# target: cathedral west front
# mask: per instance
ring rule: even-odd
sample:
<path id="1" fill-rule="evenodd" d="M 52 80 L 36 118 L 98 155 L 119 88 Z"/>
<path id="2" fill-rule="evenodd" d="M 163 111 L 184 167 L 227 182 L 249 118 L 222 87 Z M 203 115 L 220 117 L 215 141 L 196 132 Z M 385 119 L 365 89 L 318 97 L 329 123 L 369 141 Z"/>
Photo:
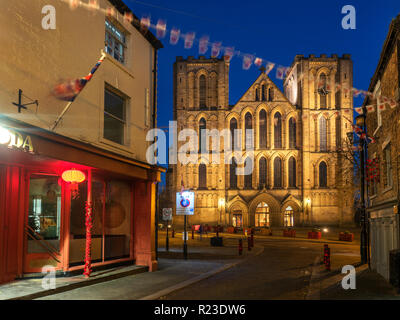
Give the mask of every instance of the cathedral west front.
<path id="1" fill-rule="evenodd" d="M 199 57 L 177 58 L 174 64 L 174 119 L 177 123 L 177 130 L 192 129 L 198 134 L 198 140 L 203 139 L 202 130 L 228 130 L 233 134 L 228 143 L 209 143 L 211 151 L 216 153 L 221 161 L 211 162 L 208 152 L 199 151 L 195 163 L 170 165 L 167 175 L 167 191 L 170 205 L 174 208 L 175 194 L 183 189 L 195 192 L 195 214 L 189 217 L 189 223 L 243 227 L 287 227 L 320 225 L 352 225 L 353 219 L 352 164 L 342 155 L 346 145 L 347 133 L 352 132 L 353 110 L 353 98 L 350 91 L 339 88 L 352 88 L 352 61 L 349 55 L 313 56 L 297 55 L 284 79 L 283 93 L 263 70 L 254 82 L 234 105 L 229 104 L 229 61 L 224 59 Z M 251 140 L 254 151 L 251 160 L 252 169 L 249 174 L 237 175 L 237 169 L 246 165 L 248 158 L 246 146 Z M 234 136 L 237 129 L 252 130 L 252 136 Z M 174 224 L 181 224 L 184 217 L 174 216 Z M 231 152 L 238 145 L 240 149 L 240 158 Z M 180 140 L 178 148 L 186 143 Z M 223 160 L 229 154 L 228 162 Z M 197 146 L 203 145 L 199 140 Z"/>

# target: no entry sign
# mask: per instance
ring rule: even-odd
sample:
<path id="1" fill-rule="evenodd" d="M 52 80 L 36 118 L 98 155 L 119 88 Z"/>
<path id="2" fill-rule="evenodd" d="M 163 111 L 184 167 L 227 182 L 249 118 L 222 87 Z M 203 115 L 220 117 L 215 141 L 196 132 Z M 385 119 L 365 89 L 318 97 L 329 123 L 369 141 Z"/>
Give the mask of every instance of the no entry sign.
<path id="1" fill-rule="evenodd" d="M 194 192 L 186 191 L 182 192 L 178 192 L 176 195 L 176 215 L 194 215 Z"/>

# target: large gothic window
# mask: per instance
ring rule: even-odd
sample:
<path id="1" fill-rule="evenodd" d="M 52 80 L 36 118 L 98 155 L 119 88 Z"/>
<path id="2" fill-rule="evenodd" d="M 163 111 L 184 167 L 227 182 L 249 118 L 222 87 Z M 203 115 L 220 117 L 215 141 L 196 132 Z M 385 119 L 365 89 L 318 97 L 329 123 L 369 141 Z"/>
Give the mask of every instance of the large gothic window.
<path id="1" fill-rule="evenodd" d="M 206 121 L 204 118 L 200 118 L 202 119 L 199 122 L 199 149 L 201 153 L 205 153 L 207 148 L 206 143 Z"/>
<path id="2" fill-rule="evenodd" d="M 245 130 L 246 144 L 246 149 L 251 149 L 253 146 L 253 137 L 251 133 L 246 130 L 250 130 L 253 128 L 252 123 L 252 115 L 249 113 L 248 112 L 245 116 Z"/>
<path id="3" fill-rule="evenodd" d="M 282 148 L 282 118 L 280 113 L 278 111 L 274 116 L 274 147 L 277 148 Z"/>
<path id="4" fill-rule="evenodd" d="M 207 101 L 206 103 L 207 98 L 206 89 L 206 77 L 203 75 L 201 75 L 199 79 L 199 104 L 201 109 L 206 108 L 207 106 Z"/>
<path id="5" fill-rule="evenodd" d="M 232 158 L 232 161 L 230 165 L 229 164 L 230 182 L 230 188 L 232 189 L 236 189 L 237 187 L 237 177 L 236 173 L 237 163 L 235 158 Z"/>
<path id="6" fill-rule="evenodd" d="M 326 108 L 327 106 L 327 78 L 325 74 L 323 73 L 319 76 L 318 90 L 320 97 L 320 108 Z"/>
<path id="7" fill-rule="evenodd" d="M 262 157 L 259 161 L 259 186 L 262 187 L 266 186 L 267 182 L 267 162 L 266 158 Z"/>
<path id="8" fill-rule="evenodd" d="M 320 151 L 323 152 L 327 151 L 327 122 L 326 118 L 322 116 L 319 121 L 319 129 L 320 147 Z"/>
<path id="9" fill-rule="evenodd" d="M 265 110 L 261 110 L 259 114 L 259 148 L 266 148 L 267 146 L 267 114 Z"/>
<path id="10" fill-rule="evenodd" d="M 244 185 L 245 189 L 252 189 L 252 179 L 253 165 L 253 161 L 249 158 L 248 157 L 245 161 L 245 167 L 247 172 L 244 173 L 250 172 L 249 173 L 244 176 Z"/>
<path id="11" fill-rule="evenodd" d="M 282 186 L 282 160 L 278 157 L 276 157 L 274 161 L 274 187 L 277 188 L 281 188 Z"/>
<path id="12" fill-rule="evenodd" d="M 199 167 L 199 189 L 206 189 L 207 187 L 207 169 L 205 164 L 200 164 Z"/>
<path id="13" fill-rule="evenodd" d="M 295 188 L 296 186 L 296 161 L 294 157 L 291 157 L 289 160 L 288 166 L 289 172 L 289 187 L 291 188 Z"/>
<path id="14" fill-rule="evenodd" d="M 327 186 L 327 166 L 325 162 L 323 160 L 319 165 L 319 187 L 324 188 L 328 187 Z"/>
<path id="15" fill-rule="evenodd" d="M 237 120 L 234 118 L 233 117 L 230 121 L 230 125 L 231 141 L 231 147 L 233 151 L 238 144 L 236 140 L 235 134 L 235 130 L 239 129 L 238 128 Z"/>
<path id="16" fill-rule="evenodd" d="M 289 147 L 292 149 L 296 148 L 296 120 L 292 117 L 289 121 Z"/>

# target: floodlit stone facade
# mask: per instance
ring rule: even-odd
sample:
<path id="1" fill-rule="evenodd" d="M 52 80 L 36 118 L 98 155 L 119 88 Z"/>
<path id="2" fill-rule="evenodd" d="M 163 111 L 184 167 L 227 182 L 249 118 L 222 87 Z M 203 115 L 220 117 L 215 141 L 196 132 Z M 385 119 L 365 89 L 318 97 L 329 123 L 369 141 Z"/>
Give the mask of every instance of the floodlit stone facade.
<path id="1" fill-rule="evenodd" d="M 349 163 L 343 160 L 337 150 L 345 139 L 347 132 L 352 131 L 352 95 L 343 91 L 335 92 L 335 83 L 352 88 L 352 62 L 349 55 L 327 57 L 323 55 L 306 57 L 297 55 L 284 81 L 284 93 L 263 71 L 235 105 L 229 105 L 229 62 L 223 59 L 187 58 L 177 57 L 174 67 L 174 118 L 177 122 L 178 135 L 184 129 L 194 129 L 200 138 L 201 129 L 217 129 L 232 132 L 236 129 L 243 129 L 240 154 L 245 160 L 249 154 L 245 147 L 252 140 L 254 145 L 254 158 L 252 175 L 235 175 L 235 163 L 242 168 L 244 163 L 230 155 L 232 140 L 225 144 L 222 136 L 218 142 L 210 140 L 209 149 L 218 154 L 219 163 L 211 163 L 209 153 L 199 153 L 196 163 L 184 165 L 179 162 L 170 166 L 167 179 L 167 192 L 170 198 L 170 205 L 174 207 L 175 194 L 183 189 L 195 190 L 195 215 L 188 218 L 190 224 L 202 223 L 211 225 L 272 227 L 308 225 L 347 225 L 353 223 L 353 192 L 345 189 L 352 177 L 342 168 L 349 168 Z M 175 215 L 174 224 L 180 225 L 183 219 Z M 244 129 L 253 129 L 253 136 L 246 136 Z M 178 150 L 183 145 L 188 141 L 178 141 Z M 201 141 L 191 147 L 198 148 Z M 229 160 L 226 164 L 225 157 Z"/>

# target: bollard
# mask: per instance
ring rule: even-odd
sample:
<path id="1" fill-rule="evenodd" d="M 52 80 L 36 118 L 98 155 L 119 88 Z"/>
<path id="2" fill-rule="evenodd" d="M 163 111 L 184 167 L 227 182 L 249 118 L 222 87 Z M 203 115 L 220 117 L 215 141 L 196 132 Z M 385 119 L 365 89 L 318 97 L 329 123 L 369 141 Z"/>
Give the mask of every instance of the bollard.
<path id="1" fill-rule="evenodd" d="M 324 244 L 324 258 L 323 262 L 325 266 L 327 262 L 327 254 L 328 248 L 328 244 Z"/>
<path id="2" fill-rule="evenodd" d="M 251 247 L 254 247 L 254 236 L 252 231 L 251 235 L 250 240 L 251 238 Z"/>
<path id="3" fill-rule="evenodd" d="M 242 255 L 243 248 L 243 244 L 242 239 L 239 239 L 238 249 L 239 253 L 239 255 Z"/>
<path id="4" fill-rule="evenodd" d="M 194 229 L 192 229 L 192 239 L 194 239 Z"/>
<path id="5" fill-rule="evenodd" d="M 331 271 L 330 256 L 330 248 L 327 248 L 326 264 L 326 269 L 327 271 Z"/>
<path id="6" fill-rule="evenodd" d="M 171 237 L 174 238 L 175 234 L 175 232 L 173 228 Z"/>
<path id="7" fill-rule="evenodd" d="M 251 251 L 251 238 L 250 237 L 246 238 L 248 239 L 248 251 Z"/>

